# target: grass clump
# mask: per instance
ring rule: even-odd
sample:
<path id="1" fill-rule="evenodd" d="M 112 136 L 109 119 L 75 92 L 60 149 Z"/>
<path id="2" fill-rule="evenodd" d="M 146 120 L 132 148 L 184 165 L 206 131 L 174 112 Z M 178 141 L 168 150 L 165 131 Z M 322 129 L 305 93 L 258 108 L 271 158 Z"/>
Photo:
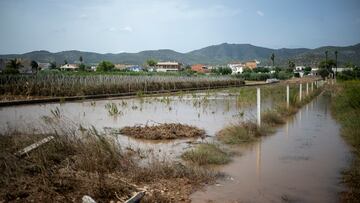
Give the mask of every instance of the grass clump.
<path id="1" fill-rule="evenodd" d="M 341 125 L 341 134 L 345 139 L 352 147 L 354 155 L 354 158 L 350 168 L 344 172 L 344 182 L 348 185 L 348 190 L 343 193 L 344 202 L 357 202 L 360 198 L 360 133 L 359 129 L 360 125 L 360 81 L 358 80 L 356 81 L 352 81 L 340 82 L 334 86 L 330 86 L 332 87 L 327 89 L 333 97 L 331 103 L 331 109 L 333 114 L 335 118 Z"/>
<path id="2" fill-rule="evenodd" d="M 278 111 L 274 110 L 269 110 L 262 113 L 262 115 L 261 120 L 262 118 L 262 122 L 272 126 L 283 124 L 285 123 L 285 121 L 281 114 Z"/>
<path id="3" fill-rule="evenodd" d="M 235 125 L 231 125 L 223 129 L 217 133 L 217 136 L 219 140 L 226 144 L 240 144 L 242 143 L 255 141 L 260 137 L 266 135 L 267 132 L 265 127 L 259 127 L 256 123 L 249 121 L 241 123 Z"/>
<path id="4" fill-rule="evenodd" d="M 204 144 L 200 144 L 195 147 L 195 149 L 192 149 L 182 154 L 182 158 L 187 161 L 200 165 L 205 165 L 214 164 L 218 165 L 223 164 L 230 162 L 230 157 L 229 153 L 226 152 L 217 145 L 215 144 L 206 143 Z"/>

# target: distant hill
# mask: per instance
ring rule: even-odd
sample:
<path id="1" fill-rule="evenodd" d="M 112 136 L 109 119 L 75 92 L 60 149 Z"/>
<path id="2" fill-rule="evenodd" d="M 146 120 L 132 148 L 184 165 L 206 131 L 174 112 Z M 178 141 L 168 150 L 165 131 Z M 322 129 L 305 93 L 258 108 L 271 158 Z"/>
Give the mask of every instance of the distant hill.
<path id="1" fill-rule="evenodd" d="M 138 64 L 142 64 L 148 59 L 178 61 L 187 64 L 203 63 L 206 64 L 225 64 L 234 61 L 242 61 L 255 59 L 261 61 L 261 65 L 271 65 L 270 57 L 273 52 L 275 55 L 275 65 L 286 66 L 289 60 L 295 61 L 296 65 L 305 65 L 316 66 L 320 61 L 324 59 L 324 54 L 325 50 L 329 50 L 329 58 L 334 58 L 334 51 L 339 50 L 338 60 L 340 65 L 349 62 L 360 65 L 360 44 L 344 47 L 339 47 L 331 46 L 312 49 L 301 48 L 293 49 L 284 48 L 282 49 L 273 49 L 255 46 L 248 44 L 234 44 L 222 43 L 224 44 L 215 45 L 196 50 L 186 53 L 181 53 L 168 49 L 144 51 L 136 53 L 101 54 L 92 52 L 85 52 L 73 50 L 54 53 L 46 51 L 35 51 L 23 54 L 18 54 L 0 55 L 0 59 L 20 58 L 28 60 L 35 60 L 39 62 L 50 62 L 54 61 L 58 64 L 63 64 L 66 59 L 70 64 L 78 60 L 81 55 L 86 63 L 97 63 L 103 60 L 107 60 L 116 63 Z"/>

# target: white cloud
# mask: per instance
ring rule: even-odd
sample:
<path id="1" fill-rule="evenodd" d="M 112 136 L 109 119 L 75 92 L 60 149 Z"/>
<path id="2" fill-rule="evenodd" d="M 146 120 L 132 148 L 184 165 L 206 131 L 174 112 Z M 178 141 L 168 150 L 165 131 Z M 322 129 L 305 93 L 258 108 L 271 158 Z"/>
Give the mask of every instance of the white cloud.
<path id="1" fill-rule="evenodd" d="M 88 15 L 84 14 L 82 14 L 78 17 L 81 19 L 87 19 L 88 17 Z"/>
<path id="2" fill-rule="evenodd" d="M 131 32 L 133 31 L 133 28 L 129 26 L 124 26 L 126 27 L 122 28 L 122 31 Z"/>
<path id="3" fill-rule="evenodd" d="M 109 26 L 108 31 L 113 32 L 114 32 L 118 29 L 114 27 L 110 27 Z"/>
<path id="4" fill-rule="evenodd" d="M 264 13 L 262 11 L 258 10 L 256 11 L 257 15 L 259 15 L 261 17 L 265 16 L 264 15 Z"/>

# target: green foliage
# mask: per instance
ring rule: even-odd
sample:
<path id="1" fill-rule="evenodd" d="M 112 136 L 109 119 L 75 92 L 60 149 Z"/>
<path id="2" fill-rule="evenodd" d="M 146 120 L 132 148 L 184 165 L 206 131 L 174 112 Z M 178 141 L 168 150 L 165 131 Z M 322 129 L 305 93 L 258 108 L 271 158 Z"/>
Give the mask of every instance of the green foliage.
<path id="1" fill-rule="evenodd" d="M 51 62 L 50 63 L 50 69 L 56 69 L 57 65 L 55 61 Z"/>
<path id="2" fill-rule="evenodd" d="M 290 79 L 293 75 L 293 74 L 283 70 L 282 71 L 276 72 L 273 74 L 273 77 L 278 79 L 283 80 Z"/>
<path id="3" fill-rule="evenodd" d="M 112 71 L 114 68 L 115 67 L 114 64 L 108 61 L 103 61 L 99 63 L 97 67 L 96 71 L 101 72 Z"/>
<path id="4" fill-rule="evenodd" d="M 272 65 L 274 68 L 275 64 L 274 66 L 275 62 L 275 54 L 273 52 L 270 58 L 272 62 Z"/>
<path id="5" fill-rule="evenodd" d="M 331 107 L 332 112 L 337 120 L 341 125 L 341 134 L 352 147 L 355 156 L 351 165 L 351 168 L 345 171 L 344 176 L 344 181 L 348 188 L 344 195 L 345 199 L 344 202 L 357 202 L 360 198 L 360 133 L 359 129 L 360 123 L 360 81 L 350 81 L 342 82 L 335 88 L 331 88 L 331 92 L 334 98 L 331 101 Z"/>
<path id="6" fill-rule="evenodd" d="M 231 68 L 227 67 L 220 67 L 216 69 L 211 70 L 213 71 L 211 72 L 219 75 L 230 75 L 232 72 Z"/>
<path id="7" fill-rule="evenodd" d="M 345 70 L 341 72 L 338 72 L 336 77 L 338 78 L 336 79 L 345 80 L 355 80 L 360 79 L 360 67 L 353 66 L 353 69 L 351 70 Z"/>
<path id="8" fill-rule="evenodd" d="M 288 72 L 290 73 L 291 71 L 291 73 L 294 72 L 295 67 L 295 63 L 293 61 L 289 60 L 288 62 L 288 66 L 287 71 Z"/>
<path id="9" fill-rule="evenodd" d="M 35 73 L 39 72 L 38 71 L 38 63 L 36 61 L 32 60 L 31 63 L 32 72 Z"/>
<path id="10" fill-rule="evenodd" d="M 255 81 L 264 81 L 272 77 L 272 74 L 268 73 L 262 73 L 248 72 L 244 72 L 241 74 L 237 74 L 236 77 L 239 78 L 246 80 Z"/>
<path id="11" fill-rule="evenodd" d="M 22 65 L 20 60 L 18 59 L 12 59 L 6 64 L 6 68 L 3 70 L 3 74 L 17 74 L 19 73 L 19 69 L 24 66 Z"/>
<path id="12" fill-rule="evenodd" d="M 304 71 L 304 75 L 309 75 L 311 72 L 312 68 L 310 67 L 305 67 Z"/>
<path id="13" fill-rule="evenodd" d="M 153 67 L 157 64 L 157 63 L 158 62 L 153 59 L 148 59 L 146 62 L 148 66 Z"/>
<path id="14" fill-rule="evenodd" d="M 86 68 L 85 64 L 81 63 L 80 65 L 79 63 L 79 70 L 81 71 L 85 71 L 86 69 Z"/>
<path id="15" fill-rule="evenodd" d="M 253 71 L 253 72 L 260 73 L 269 73 L 270 71 L 270 69 L 268 68 L 260 67 L 256 67 L 258 68 L 254 68 Z"/>

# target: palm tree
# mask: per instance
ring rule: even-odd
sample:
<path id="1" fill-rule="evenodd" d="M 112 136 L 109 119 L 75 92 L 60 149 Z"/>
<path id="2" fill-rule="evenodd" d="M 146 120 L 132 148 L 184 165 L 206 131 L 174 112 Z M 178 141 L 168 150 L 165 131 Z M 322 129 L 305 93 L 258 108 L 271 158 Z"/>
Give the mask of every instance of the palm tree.
<path id="1" fill-rule="evenodd" d="M 4 71 L 6 73 L 12 74 L 16 74 L 19 73 L 19 69 L 24 66 L 22 65 L 20 60 L 18 59 L 11 59 L 6 65 L 6 67 Z"/>
<path id="2" fill-rule="evenodd" d="M 274 66 L 275 54 L 273 53 L 272 53 L 271 57 L 272 63 L 273 68 Z"/>
<path id="3" fill-rule="evenodd" d="M 12 59 L 7 63 L 6 67 L 9 68 L 13 69 L 18 70 L 22 67 L 24 66 L 21 64 L 21 60 L 17 59 Z"/>
<path id="4" fill-rule="evenodd" d="M 335 50 L 335 69 L 336 67 L 335 72 L 335 78 L 337 76 L 337 72 L 338 62 L 338 52 L 339 51 Z"/>
<path id="5" fill-rule="evenodd" d="M 38 63 L 36 61 L 32 60 L 31 63 L 31 65 L 33 73 L 35 72 L 36 74 L 38 71 Z"/>

